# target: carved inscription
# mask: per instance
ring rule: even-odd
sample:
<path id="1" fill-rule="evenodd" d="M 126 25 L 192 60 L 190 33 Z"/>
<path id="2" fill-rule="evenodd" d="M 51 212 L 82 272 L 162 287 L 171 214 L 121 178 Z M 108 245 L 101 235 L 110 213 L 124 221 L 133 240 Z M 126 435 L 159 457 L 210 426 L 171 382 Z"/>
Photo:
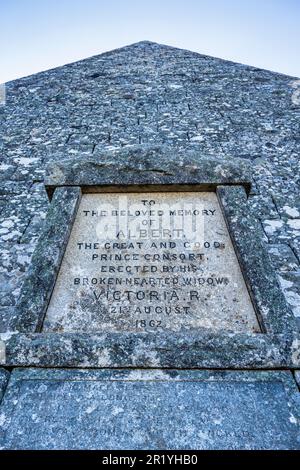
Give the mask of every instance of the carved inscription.
<path id="1" fill-rule="evenodd" d="M 156 332 L 164 330 L 179 331 L 204 327 L 216 330 L 229 330 L 237 332 L 260 332 L 259 326 L 215 193 L 171 193 L 87 194 L 83 195 L 63 261 L 45 319 L 43 331 L 152 331 Z"/>

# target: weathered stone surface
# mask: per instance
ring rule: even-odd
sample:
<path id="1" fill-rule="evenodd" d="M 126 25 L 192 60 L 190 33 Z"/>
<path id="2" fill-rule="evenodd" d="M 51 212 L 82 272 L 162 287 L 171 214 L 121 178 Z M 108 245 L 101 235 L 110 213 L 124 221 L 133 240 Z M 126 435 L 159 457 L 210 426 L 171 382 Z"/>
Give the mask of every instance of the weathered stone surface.
<path id="1" fill-rule="evenodd" d="M 293 193 L 289 194 L 286 194 L 283 196 L 274 192 L 273 194 L 273 198 L 277 208 L 280 216 L 285 220 L 292 219 L 300 219 L 300 204 L 299 197 Z"/>
<path id="2" fill-rule="evenodd" d="M 24 331 L 38 331 L 41 327 L 45 310 L 51 295 L 53 289 L 60 264 L 64 253 L 80 199 L 81 193 L 80 188 L 72 188 L 64 189 L 58 188 L 56 192 L 48 213 L 39 242 L 35 250 L 26 281 L 24 282 L 11 324 L 13 330 Z"/>
<path id="3" fill-rule="evenodd" d="M 166 330 L 177 331 L 195 330 L 203 327 L 218 331 L 228 330 L 238 332 L 261 332 L 215 193 L 184 192 L 180 193 L 152 193 L 104 194 L 87 194 L 83 195 L 53 293 L 47 311 L 43 327 L 44 332 L 152 331 L 157 332 Z"/>
<path id="4" fill-rule="evenodd" d="M 22 370 L 13 371 L 1 408 L 0 448 L 5 449 L 221 449 L 299 449 L 299 392 L 290 372 L 223 372 L 126 370 L 120 371 L 94 371 Z"/>
<path id="5" fill-rule="evenodd" d="M 14 312 L 14 307 L 10 307 L 6 306 L 7 307 L 0 307 L 0 332 L 5 332 L 11 330 L 13 327 L 11 324 L 13 318 Z"/>
<path id="6" fill-rule="evenodd" d="M 280 244 L 273 244 L 275 245 L 269 244 L 271 245 L 267 245 L 267 249 L 270 255 L 271 261 L 275 270 L 279 272 L 284 272 L 295 271 L 299 270 L 299 264 L 297 259 L 292 249 L 288 245 Z"/>
<path id="7" fill-rule="evenodd" d="M 243 160 L 251 165 L 253 179 L 249 199 L 252 215 L 263 229 L 259 235 L 264 243 L 276 246 L 276 254 L 271 252 L 274 267 L 283 278 L 282 288 L 295 316 L 298 311 L 298 293 L 300 261 L 299 198 L 299 137 L 300 107 L 293 101 L 295 78 L 147 42 L 143 42 L 115 51 L 8 83 L 6 105 L 0 107 L 1 142 L 0 147 L 0 251 L 0 330 L 14 330 L 16 301 L 35 246 L 42 231 L 43 221 L 49 204 L 43 183 L 47 163 L 88 159 L 106 175 L 105 185 L 120 181 L 120 175 L 113 174 L 111 162 L 118 168 L 124 167 L 123 150 L 135 156 L 122 174 L 122 184 L 136 173 L 135 181 L 175 181 L 176 159 L 181 172 L 185 172 L 193 183 L 193 168 L 187 168 L 189 158 L 200 178 L 198 157 L 204 156 L 223 162 Z M 6 365 L 60 366 L 71 367 L 127 367 L 171 367 L 176 360 L 176 367 L 283 368 L 300 366 L 300 339 L 285 332 L 279 335 L 259 334 L 190 334 L 184 337 L 177 333 L 157 335 L 143 334 L 96 334 L 91 337 L 85 334 L 5 334 L 0 337 L 5 342 Z M 276 417 L 285 413 L 287 401 L 286 396 L 277 394 L 277 386 L 271 390 L 265 409 L 270 409 L 280 395 L 280 405 L 276 409 Z M 168 148 L 170 165 L 161 158 L 152 158 L 142 150 L 150 147 Z M 255 412 L 243 403 L 238 410 L 247 410 L 239 416 L 242 429 L 252 425 Z M 288 428 L 283 445 L 294 443 L 294 428 Z M 14 423 L 6 435 L 8 447 L 16 437 Z M 267 438 L 259 432 L 254 446 L 261 447 L 266 444 Z M 75 419 L 67 406 L 65 415 L 70 430 Z M 24 423 L 23 429 L 30 429 L 24 413 L 24 422 L 18 413 L 16 418 Z M 63 404 L 58 413 L 50 414 L 54 421 L 62 416 Z M 276 326 L 276 331 L 287 330 L 284 321 Z M 68 434 L 60 444 L 67 446 L 71 439 Z M 62 389 L 74 383 L 61 381 Z M 226 403 L 231 396 L 226 388 Z M 64 432 L 56 428 L 58 438 Z M 276 441 L 274 447 L 281 445 L 283 441 Z"/>
<path id="8" fill-rule="evenodd" d="M 1 363 L 7 366 L 33 365 L 37 366 L 86 367 L 176 367 L 180 368 L 193 367 L 259 368 L 266 367 L 300 367 L 300 343 L 293 316 L 287 306 L 267 255 L 264 251 L 257 226 L 248 208 L 245 190 L 240 186 L 217 186 L 217 194 L 242 268 L 264 335 L 223 332 L 219 330 L 209 332 L 202 325 L 191 331 L 185 329 L 179 334 L 158 332 L 154 335 L 146 331 L 139 333 L 132 331 L 108 332 L 102 335 L 95 331 L 85 334 L 58 333 L 54 335 L 40 333 L 36 335 L 9 333 L 0 336 L 6 346 L 6 360 Z M 51 292 L 45 294 L 43 302 L 36 308 L 30 309 L 31 296 L 27 296 L 28 301 L 27 308 L 20 311 L 19 320 L 22 324 L 23 331 L 31 332 L 31 324 L 27 327 L 29 315 L 33 310 L 36 324 L 42 325 Z M 51 247 L 53 233 L 55 236 L 57 224 L 56 212 L 61 209 L 55 198 L 53 204 L 59 207 L 50 211 L 47 220 L 48 231 L 42 239 L 42 246 Z M 51 279 L 55 278 L 60 265 L 60 258 L 53 259 L 53 271 Z M 28 279 L 28 285 L 39 285 L 33 266 L 32 280 Z M 59 188 L 64 192 L 73 192 L 75 188 Z M 40 252 L 38 249 L 38 260 L 37 273 L 40 269 Z"/>
<path id="9" fill-rule="evenodd" d="M 275 368 L 300 368 L 300 339 L 286 334 L 279 335 L 231 333 L 227 331 L 223 333 L 208 333 L 206 329 L 200 329 L 195 332 L 176 333 L 172 332 L 154 334 L 150 332 L 134 333 L 63 333 L 55 334 L 43 333 L 29 334 L 7 333 L 0 335 L 0 339 L 5 343 L 6 360 L 1 363 L 6 366 L 65 367 L 109 367 L 113 368 L 122 367 L 133 367 L 204 368 L 228 368 L 232 369 Z"/>
<path id="10" fill-rule="evenodd" d="M 292 245 L 294 241 L 299 241 L 300 231 L 300 219 L 291 218 L 287 220 L 283 219 L 275 219 L 265 220 L 263 223 L 263 227 L 266 234 L 271 244 L 272 243 L 289 243 Z"/>
<path id="11" fill-rule="evenodd" d="M 274 333 L 289 332 L 293 334 L 297 329 L 293 315 L 285 300 L 269 258 L 268 254 L 264 249 L 260 235 L 258 226 L 244 202 L 246 197 L 244 189 L 238 186 L 226 187 L 217 187 L 217 192 L 229 229 L 245 279 L 250 294 L 257 309 L 257 314 L 267 332 Z"/>
<path id="12" fill-rule="evenodd" d="M 237 184 L 244 185 L 248 192 L 251 186 L 251 173 L 249 165 L 245 161 L 237 159 L 233 161 L 229 158 L 206 155 L 186 149 L 182 151 L 173 149 L 167 146 L 140 145 L 122 149 L 118 151 L 100 153 L 93 157 L 82 159 L 83 158 L 70 159 L 51 163 L 46 167 L 45 184 L 50 192 L 56 187 L 74 185 L 88 186 L 90 191 L 93 191 L 93 186 L 109 187 L 118 185 L 119 191 L 124 187 L 140 185 L 158 186 L 162 185 L 166 186 L 171 185 L 170 190 L 174 191 L 177 185 L 198 185 L 202 191 L 215 189 L 218 184 Z"/>
<path id="13" fill-rule="evenodd" d="M 18 80 L 7 84 L 6 103 L 0 110 L 2 146 L 0 172 L 0 218 L 1 266 L 5 281 L 0 283 L 0 303 L 3 307 L 15 305 L 29 260 L 41 229 L 36 217 L 45 216 L 48 204 L 42 183 L 48 162 L 90 157 L 100 160 L 105 152 L 118 156 L 121 148 L 146 145 L 168 146 L 176 159 L 177 152 L 191 151 L 198 155 L 219 156 L 220 160 L 241 158 L 250 163 L 255 183 L 252 191 L 254 202 L 253 212 L 260 224 L 271 219 L 297 220 L 299 193 L 299 126 L 300 108 L 292 100 L 296 83 L 294 78 L 279 74 L 149 42 L 143 42 Z M 272 243 L 289 243 L 300 261 L 299 231 L 294 223 L 285 226 L 283 233 L 268 236 Z"/>
<path id="14" fill-rule="evenodd" d="M 9 377 L 9 373 L 5 370 L 1 368 L 0 369 L 0 403 L 1 403 L 3 395 L 5 391 Z M 0 355 L 2 351 L 1 350 L 1 344 L 0 347 Z M 1 417 L 1 413 L 0 411 L 0 415 Z"/>
<path id="15" fill-rule="evenodd" d="M 298 370 L 294 372 L 295 376 L 295 379 L 299 388 L 300 391 L 300 371 Z"/>
<path id="16" fill-rule="evenodd" d="M 279 278 L 280 283 L 283 291 L 296 319 L 300 322 L 300 271 L 295 272 L 280 273 Z"/>

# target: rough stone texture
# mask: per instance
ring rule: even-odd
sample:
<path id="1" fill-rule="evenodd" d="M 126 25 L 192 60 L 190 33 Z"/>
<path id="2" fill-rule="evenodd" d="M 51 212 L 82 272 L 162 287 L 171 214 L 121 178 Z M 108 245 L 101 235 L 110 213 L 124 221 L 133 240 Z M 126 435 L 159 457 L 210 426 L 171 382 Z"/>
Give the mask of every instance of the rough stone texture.
<path id="1" fill-rule="evenodd" d="M 162 185 L 169 190 L 180 189 L 184 184 L 188 188 L 192 187 L 201 191 L 214 190 L 218 184 L 238 184 L 244 186 L 248 193 L 251 186 L 252 179 L 250 165 L 241 159 L 235 159 L 217 156 L 206 155 L 199 151 L 187 149 L 175 149 L 165 145 L 140 144 L 113 151 L 103 151 L 96 156 L 66 160 L 51 163 L 46 167 L 45 184 L 50 194 L 56 186 L 87 186 L 89 191 L 93 191 L 95 187 L 101 186 L 102 191 L 117 185 L 120 192 L 140 185 L 158 188 Z"/>
<path id="2" fill-rule="evenodd" d="M 1 368 L 0 369 L 0 404 L 2 399 L 2 398 L 6 388 L 9 377 L 9 373 L 5 370 Z"/>
<path id="3" fill-rule="evenodd" d="M 300 272 L 298 271 L 296 272 L 280 273 L 279 279 L 281 286 L 286 298 L 290 305 L 295 317 L 300 321 Z"/>
<path id="4" fill-rule="evenodd" d="M 201 327 L 209 328 L 215 331 L 261 332 L 230 238 L 216 195 L 212 192 L 197 193 L 193 192 L 177 193 L 149 193 L 105 194 L 83 194 L 81 201 L 43 325 L 43 332 L 74 332 L 151 331 L 155 333 L 162 331 L 183 331 L 196 330 Z M 185 212 L 192 212 L 196 215 L 191 216 Z"/>
<path id="5" fill-rule="evenodd" d="M 300 390 L 300 371 L 298 370 L 299 371 L 295 371 L 295 379 Z"/>
<path id="6" fill-rule="evenodd" d="M 182 172 L 188 157 L 196 168 L 198 164 L 192 155 L 204 155 L 222 162 L 243 160 L 251 166 L 254 181 L 249 198 L 250 210 L 262 229 L 259 234 L 269 251 L 273 265 L 280 277 L 282 288 L 295 316 L 299 317 L 300 229 L 299 185 L 299 136 L 300 108 L 293 98 L 295 91 L 295 78 L 144 41 L 128 47 L 12 82 L 7 85 L 7 103 L 0 107 L 1 140 L 0 145 L 0 332 L 14 329 L 16 301 L 48 208 L 49 203 L 43 182 L 47 163 L 57 168 L 64 159 L 80 168 L 80 161 L 86 158 L 109 170 L 112 162 L 119 170 L 123 164 L 120 148 L 135 156 L 154 145 L 168 149 Z M 200 336 L 158 338 L 151 336 L 117 338 L 112 334 L 89 337 L 82 335 L 20 334 L 7 333 L 3 337 L 8 365 L 34 365 L 60 367 L 113 367 L 121 362 L 123 366 L 170 367 L 177 352 L 178 367 L 234 367 L 263 368 L 299 366 L 299 340 L 285 335 L 280 340 L 264 335 L 242 335 Z M 2 408 L 12 421 L 12 427 L 4 420 L 5 435 L 0 437 L 5 447 L 43 447 L 43 421 L 31 410 L 46 409 L 54 430 L 45 432 L 51 447 L 71 447 L 82 446 L 91 445 L 90 435 L 99 436 L 98 430 L 84 412 L 84 427 L 77 425 L 78 413 L 85 404 L 90 385 L 79 381 L 72 382 L 72 371 L 24 371 L 14 371 L 15 376 Z M 291 400 L 283 392 L 275 374 L 267 375 L 272 379 L 267 385 L 251 386 L 251 391 L 239 382 L 233 387 L 219 388 L 210 402 L 218 407 L 231 406 L 231 396 L 236 397 L 232 414 L 239 430 L 250 430 L 251 444 L 257 448 L 295 448 L 296 412 L 288 417 L 287 407 Z M 131 160 L 130 172 L 148 171 L 148 177 L 160 182 L 161 170 L 170 178 L 163 155 L 146 167 Z M 230 438 L 226 436 L 225 445 L 242 447 L 249 443 L 249 435 L 237 436 L 226 416 L 225 422 Z M 16 383 L 21 387 L 20 402 L 23 411 L 11 416 L 9 411 L 20 406 L 9 398 L 16 396 Z M 202 446 L 213 447 L 218 441 L 203 441 L 206 435 L 200 435 Z M 39 399 L 45 391 L 49 399 L 43 408 Z M 243 376 L 253 382 L 253 372 L 243 372 Z M 61 415 L 65 420 L 58 427 L 54 424 Z M 111 172 L 111 181 L 118 181 L 119 175 Z M 75 434 L 66 433 L 66 421 L 70 430 L 76 429 Z M 96 387 L 96 396 L 103 397 L 101 389 Z M 242 389 L 241 395 L 236 394 L 236 385 Z M 229 374 L 219 371 L 218 379 Z M 19 441 L 17 432 L 20 428 L 23 432 Z M 252 396 L 259 407 L 252 407 Z M 35 385 L 31 379 L 41 377 Z M 32 433 L 34 419 L 37 432 Z M 24 382 L 17 380 L 23 373 Z M 262 430 L 261 421 L 268 432 Z M 161 423 L 158 412 L 156 419 Z"/>
<path id="7" fill-rule="evenodd" d="M 61 248 L 65 246 L 65 231 L 61 215 L 65 213 L 72 220 L 80 194 L 79 187 L 60 187 L 55 194 L 45 225 L 45 229 L 32 260 L 31 270 L 24 284 L 18 307 L 23 303 L 27 308 L 21 308 L 13 331 L 0 335 L 5 352 L 4 358 L 0 363 L 7 366 L 84 367 L 121 367 L 236 368 L 262 368 L 273 367 L 298 368 L 300 363 L 300 342 L 293 316 L 286 303 L 259 235 L 259 230 L 249 210 L 245 189 L 241 186 L 217 186 L 217 195 L 238 257 L 243 268 L 245 279 L 264 335 L 249 333 L 245 334 L 209 330 L 198 325 L 196 332 L 191 329 L 184 329 L 179 334 L 157 331 L 155 335 L 146 331 L 140 333 L 129 331 L 129 333 L 108 331 L 101 335 L 95 331 L 88 333 L 62 333 L 66 325 L 68 330 L 82 330 L 79 324 L 82 316 L 85 330 L 90 326 L 98 330 L 98 321 L 92 323 L 90 318 L 87 322 L 84 313 L 73 317 L 68 325 L 69 312 L 55 328 L 58 334 L 50 335 L 46 333 L 28 334 L 18 334 L 16 330 L 25 332 L 38 331 L 37 325 L 42 325 L 53 285 L 53 280 L 58 271 L 61 259 L 61 251 L 57 250 L 58 241 L 63 233 Z M 50 260 L 52 273 L 47 269 L 43 272 L 43 258 Z M 36 299 L 34 293 L 35 288 L 45 293 Z M 51 323 L 47 317 L 46 331 L 51 331 Z M 86 199 L 99 196 L 86 194 Z M 114 197 L 110 193 L 107 197 Z M 66 196 L 61 199 L 60 194 Z M 97 307 L 96 314 L 100 314 Z M 58 232 L 57 225 L 61 226 Z"/>
<path id="8" fill-rule="evenodd" d="M 82 333 L 61 333 L 57 334 L 47 333 L 26 334 L 10 333 L 1 334 L 0 338 L 5 345 L 5 361 L 0 361 L 0 365 L 21 367 L 25 366 L 46 367 L 102 367 L 115 368 L 119 367 L 190 368 L 215 368 L 238 369 L 289 368 L 298 369 L 300 365 L 300 348 L 299 339 L 286 334 L 280 335 L 229 333 L 208 333 L 206 329 L 199 329 L 195 332 L 178 333 L 174 332 L 161 333 L 130 333 L 124 332 L 98 334 Z"/>
<path id="9" fill-rule="evenodd" d="M 260 236 L 260 228 L 248 209 L 245 192 L 243 188 L 238 186 L 224 187 L 221 186 L 217 188 L 217 192 L 230 232 L 249 292 L 253 299 L 256 307 L 258 316 L 262 319 L 262 324 L 267 332 L 280 333 L 285 331 L 294 334 L 297 329 L 296 324 L 291 310 L 288 306 L 282 293 L 277 279 L 267 253 L 263 248 Z"/>
<path id="10" fill-rule="evenodd" d="M 23 284 L 15 311 L 10 323 L 13 330 L 24 331 L 39 331 L 41 328 L 47 305 L 49 301 L 56 279 L 59 268 L 69 237 L 77 210 L 80 201 L 81 193 L 80 188 L 58 188 L 55 194 L 51 205 L 32 259 L 28 274 Z"/>
<path id="11" fill-rule="evenodd" d="M 279 273 L 279 277 L 283 272 L 298 271 L 298 261 L 292 249 L 287 245 L 276 244 L 272 244 L 267 247 L 273 265 L 275 270 Z"/>
<path id="12" fill-rule="evenodd" d="M 47 209 L 48 202 L 43 183 L 45 164 L 67 158 L 100 157 L 105 149 L 115 153 L 121 147 L 144 144 L 162 144 L 181 151 L 190 150 L 209 155 L 227 156 L 233 160 L 238 156 L 251 163 L 255 183 L 250 200 L 255 217 L 265 230 L 265 241 L 276 245 L 284 257 L 288 246 L 294 252 L 298 272 L 300 256 L 299 225 L 299 137 L 300 107 L 291 100 L 295 89 L 294 78 L 177 49 L 147 42 L 143 42 L 7 84 L 7 103 L 0 108 L 2 142 L 0 146 L 1 155 L 0 226 L 1 268 L 1 293 L 0 302 L 2 319 L 0 327 L 10 329 L 9 322 L 22 282 Z"/>
<path id="13" fill-rule="evenodd" d="M 239 449 L 300 449 L 298 421 L 299 417 L 299 394 L 290 372 L 250 372 L 230 372 L 146 371 L 63 371 L 31 369 L 25 370 L 17 369 L 12 374 L 1 409 L 0 448 L 5 449 Z"/>

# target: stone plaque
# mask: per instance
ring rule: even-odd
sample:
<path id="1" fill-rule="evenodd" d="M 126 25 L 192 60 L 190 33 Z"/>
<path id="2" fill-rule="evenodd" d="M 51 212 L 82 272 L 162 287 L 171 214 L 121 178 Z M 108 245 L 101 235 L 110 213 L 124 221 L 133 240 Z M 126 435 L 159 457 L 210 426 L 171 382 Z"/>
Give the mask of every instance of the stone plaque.
<path id="1" fill-rule="evenodd" d="M 185 192 L 181 193 L 112 193 L 84 194 L 81 201 L 43 325 L 43 332 L 154 331 L 170 330 L 177 331 L 196 329 L 202 327 L 217 330 L 230 330 L 236 332 L 259 332 L 260 328 L 230 238 L 216 195 L 212 192 Z"/>
<path id="2" fill-rule="evenodd" d="M 0 411 L 0 449 L 217 449 L 300 449 L 297 404 L 298 391 L 290 372 L 218 372 L 146 370 L 100 371 L 37 369 L 14 369 Z"/>

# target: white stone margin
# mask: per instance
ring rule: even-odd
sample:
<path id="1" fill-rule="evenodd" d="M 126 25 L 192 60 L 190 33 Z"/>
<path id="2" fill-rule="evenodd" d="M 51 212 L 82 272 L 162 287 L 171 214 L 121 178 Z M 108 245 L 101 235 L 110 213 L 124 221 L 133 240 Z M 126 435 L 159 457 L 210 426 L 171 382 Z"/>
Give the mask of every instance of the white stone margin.
<path id="1" fill-rule="evenodd" d="M 291 85 L 294 90 L 292 94 L 292 103 L 295 105 L 300 105 L 300 80 L 296 80 L 292 82 L 291 81 Z"/>
<path id="2" fill-rule="evenodd" d="M 2 363 L 2 364 L 6 362 L 6 345 L 4 341 L 0 340 L 0 363 Z"/>
<path id="3" fill-rule="evenodd" d="M 0 84 L 0 106 L 3 105 L 5 105 L 6 101 L 6 88 L 5 84 Z"/>

